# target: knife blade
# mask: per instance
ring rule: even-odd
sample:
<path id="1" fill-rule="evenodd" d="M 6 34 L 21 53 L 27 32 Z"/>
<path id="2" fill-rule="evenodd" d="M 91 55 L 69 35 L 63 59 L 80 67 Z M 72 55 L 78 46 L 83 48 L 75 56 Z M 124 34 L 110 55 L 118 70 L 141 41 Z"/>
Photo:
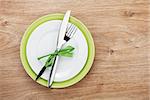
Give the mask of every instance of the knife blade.
<path id="1" fill-rule="evenodd" d="M 64 43 L 66 42 L 64 39 L 67 27 L 67 26 L 69 19 L 71 11 L 69 9 L 64 16 L 63 20 L 60 27 L 59 34 L 57 40 L 58 38 L 56 50 L 59 51 Z M 59 56 L 56 56 L 55 61 L 54 59 L 54 63 L 50 72 L 48 83 L 48 87 L 50 88 L 53 82 L 55 75 L 57 67 L 58 59 L 59 61 Z"/>

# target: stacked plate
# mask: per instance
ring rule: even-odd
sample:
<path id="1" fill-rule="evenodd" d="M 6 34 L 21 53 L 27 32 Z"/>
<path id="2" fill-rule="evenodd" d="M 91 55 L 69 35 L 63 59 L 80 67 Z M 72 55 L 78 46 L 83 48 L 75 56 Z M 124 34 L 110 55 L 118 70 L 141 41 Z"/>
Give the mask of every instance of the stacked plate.
<path id="1" fill-rule="evenodd" d="M 37 58 L 44 55 L 54 52 L 56 48 L 57 34 L 58 36 L 60 26 L 63 18 L 65 16 L 62 14 L 51 14 L 40 18 L 31 24 L 27 30 L 26 31 L 22 39 L 20 50 L 20 54 L 22 63 L 28 75 L 29 75 L 34 81 L 37 75 L 44 65 L 45 61 L 44 60 L 40 61 Z M 71 45 L 75 48 L 73 57 L 60 57 L 58 64 L 58 66 L 54 80 L 54 83 L 52 84 L 52 88 L 62 88 L 70 86 L 80 81 L 89 71 L 92 65 L 94 59 L 95 49 L 93 40 L 91 35 L 86 26 L 77 19 L 73 17 L 70 17 L 69 22 L 69 24 L 74 24 L 78 29 L 75 34 L 73 38 L 63 46 Z M 49 76 L 50 68 L 47 68 L 46 70 L 41 77 L 37 82 L 43 86 L 47 86 L 47 81 Z"/>

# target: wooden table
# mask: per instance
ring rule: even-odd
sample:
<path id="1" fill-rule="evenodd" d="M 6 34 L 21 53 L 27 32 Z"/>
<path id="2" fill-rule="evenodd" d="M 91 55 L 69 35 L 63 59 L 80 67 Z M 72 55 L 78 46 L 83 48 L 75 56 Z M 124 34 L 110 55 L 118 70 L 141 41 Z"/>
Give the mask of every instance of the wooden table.
<path id="1" fill-rule="evenodd" d="M 0 85 L 0 100 L 149 100 L 149 75 L 149 67 L 148 63 L 150 60 L 147 58 L 150 56 L 148 50 L 150 50 L 150 40 L 149 28 L 150 23 L 149 10 L 150 5 L 149 0 L 0 0 L 0 78 L 1 76 Z M 33 21 L 42 16 L 47 14 L 56 13 L 63 13 L 68 9 L 72 10 L 72 15 L 81 20 L 88 28 L 91 32 L 94 39 L 96 50 L 96 54 L 94 63 L 91 70 L 88 74 L 83 80 L 76 84 L 70 87 L 62 89 L 49 89 L 42 86 L 33 81 L 27 74 L 23 68 L 20 60 L 19 53 L 19 48 L 22 36 L 27 28 Z"/>

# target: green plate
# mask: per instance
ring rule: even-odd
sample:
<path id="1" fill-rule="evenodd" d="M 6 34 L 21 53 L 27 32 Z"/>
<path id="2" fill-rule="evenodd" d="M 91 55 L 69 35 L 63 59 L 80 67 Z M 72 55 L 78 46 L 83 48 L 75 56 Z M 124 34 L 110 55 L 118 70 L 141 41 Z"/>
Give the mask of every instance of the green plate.
<path id="1" fill-rule="evenodd" d="M 69 22 L 77 26 L 81 31 L 85 37 L 87 41 L 88 47 L 88 56 L 87 61 L 83 69 L 74 77 L 68 80 L 61 82 L 53 82 L 52 87 L 53 88 L 62 88 L 70 86 L 80 81 L 89 71 L 92 65 L 94 59 L 95 53 L 95 48 L 93 40 L 91 35 L 89 31 L 84 24 L 74 17 L 71 16 Z M 28 62 L 26 55 L 26 46 L 29 38 L 32 32 L 40 25 L 45 22 L 52 20 L 62 20 L 64 16 L 64 14 L 49 14 L 51 15 L 47 15 L 40 18 L 31 24 L 26 31 L 22 39 L 20 49 L 20 54 L 21 60 L 25 70 L 32 79 L 35 80 L 36 76 L 37 76 L 33 70 L 31 68 Z M 42 85 L 45 86 L 47 86 L 47 80 L 42 79 L 44 78 L 39 78 L 37 82 Z"/>

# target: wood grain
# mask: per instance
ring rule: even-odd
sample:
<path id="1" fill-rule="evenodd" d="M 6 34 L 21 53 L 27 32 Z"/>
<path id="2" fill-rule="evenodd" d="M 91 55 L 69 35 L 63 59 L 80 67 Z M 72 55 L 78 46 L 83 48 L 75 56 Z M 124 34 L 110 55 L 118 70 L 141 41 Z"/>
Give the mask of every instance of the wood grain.
<path id="1" fill-rule="evenodd" d="M 150 72 L 149 67 L 150 67 L 149 63 L 150 59 L 147 59 L 150 57 L 149 53 L 150 47 L 149 35 L 150 16 L 149 17 L 150 5 L 149 0 L 0 0 L 0 74 L 1 78 L 0 83 L 0 100 L 149 100 L 149 85 L 150 79 L 149 74 Z M 19 55 L 19 48 L 21 39 L 24 33 L 27 28 L 33 21 L 42 16 L 47 14 L 56 13 L 64 13 L 68 9 L 72 9 L 72 15 L 79 19 L 88 27 L 91 32 L 94 39 L 95 44 L 96 48 L 96 54 L 94 63 L 91 70 L 88 74 L 83 80 L 76 84 L 70 87 L 63 89 L 48 89 L 44 87 L 39 85 L 30 78 L 26 73 L 22 66 Z"/>

